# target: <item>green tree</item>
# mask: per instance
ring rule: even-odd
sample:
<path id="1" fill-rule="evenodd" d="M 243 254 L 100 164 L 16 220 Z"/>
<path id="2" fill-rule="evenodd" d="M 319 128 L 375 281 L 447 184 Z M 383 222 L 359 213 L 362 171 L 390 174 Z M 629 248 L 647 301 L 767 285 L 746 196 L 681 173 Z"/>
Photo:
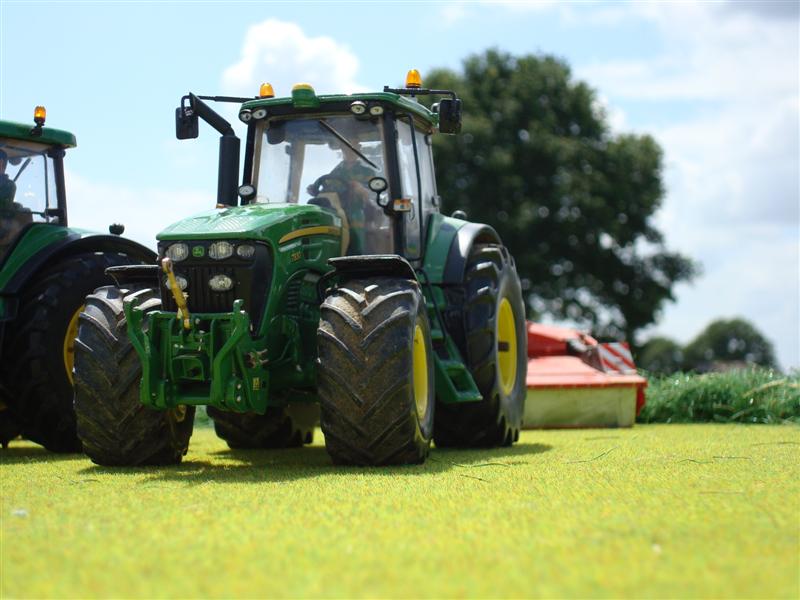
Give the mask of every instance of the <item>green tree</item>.
<path id="1" fill-rule="evenodd" d="M 665 248 L 662 235 L 651 222 L 662 201 L 662 153 L 657 143 L 648 135 L 613 135 L 594 91 L 584 83 L 573 81 L 567 64 L 548 55 L 516 57 L 494 50 L 466 59 L 462 73 L 439 69 L 425 78 L 426 87 L 455 89 L 463 99 L 463 130 L 458 136 L 436 136 L 437 177 L 446 212 L 463 208 L 471 220 L 493 224 L 514 255 L 526 291 L 531 317 L 546 313 L 590 327 L 597 335 L 633 338 L 637 330 L 653 322 L 664 302 L 672 300 L 675 283 L 690 280 L 696 270 L 691 260 Z"/>
<path id="2" fill-rule="evenodd" d="M 683 350 L 680 344 L 671 339 L 663 337 L 655 337 L 648 340 L 636 354 L 636 366 L 654 374 L 668 374 L 680 371 L 683 367 Z"/>
<path id="3" fill-rule="evenodd" d="M 741 362 L 773 368 L 777 367 L 773 347 L 770 341 L 749 322 L 741 318 L 736 318 L 729 320 L 720 319 L 712 322 L 684 349 L 684 368 L 688 370 L 706 371 L 712 369 L 715 363 Z"/>

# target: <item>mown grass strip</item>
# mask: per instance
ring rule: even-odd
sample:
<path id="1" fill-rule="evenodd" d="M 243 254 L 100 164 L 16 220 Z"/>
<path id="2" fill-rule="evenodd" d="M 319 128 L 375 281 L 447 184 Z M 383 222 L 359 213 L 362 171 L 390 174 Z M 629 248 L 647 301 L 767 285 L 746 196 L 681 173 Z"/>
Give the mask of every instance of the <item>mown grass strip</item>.
<path id="1" fill-rule="evenodd" d="M 119 598 L 276 597 L 312 598 L 729 597 L 797 598 L 797 558 L 800 545 L 800 426 L 706 425 L 646 425 L 627 430 L 526 431 L 512 448 L 468 451 L 435 449 L 426 465 L 389 468 L 345 468 L 332 465 L 319 438 L 312 447 L 282 451 L 231 451 L 205 426 L 197 429 L 184 464 L 167 468 L 102 469 L 80 456 L 58 456 L 23 441 L 0 453 L 0 597 Z"/>

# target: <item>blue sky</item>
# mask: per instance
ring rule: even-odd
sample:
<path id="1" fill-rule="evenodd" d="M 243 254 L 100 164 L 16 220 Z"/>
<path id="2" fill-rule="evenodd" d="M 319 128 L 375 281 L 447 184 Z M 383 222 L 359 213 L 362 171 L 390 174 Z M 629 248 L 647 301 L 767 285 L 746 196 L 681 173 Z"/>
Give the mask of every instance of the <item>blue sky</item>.
<path id="1" fill-rule="evenodd" d="M 48 124 L 75 132 L 80 146 L 67 157 L 71 222 L 102 230 L 112 221 L 124 221 L 130 236 L 150 245 L 163 224 L 212 205 L 215 188 L 217 137 L 208 129 L 193 143 L 174 140 L 174 109 L 184 92 L 255 95 L 260 81 L 271 81 L 280 95 L 298 81 L 309 81 L 321 92 L 354 91 L 398 84 L 411 66 L 425 73 L 435 66 L 458 69 L 464 57 L 493 46 L 515 54 L 552 53 L 569 61 L 575 75 L 596 89 L 616 131 L 651 132 L 664 148 L 667 196 L 657 219 L 669 246 L 702 261 L 705 273 L 692 285 L 678 287 L 678 301 L 666 308 L 659 323 L 649 331 L 688 341 L 715 317 L 745 316 L 771 337 L 783 367 L 800 367 L 800 265 L 798 78 L 798 2 L 634 3 L 480 2 L 421 3 L 339 2 L 20 2 L 0 0 L 0 118 L 27 122 L 36 103 L 48 106 Z"/>

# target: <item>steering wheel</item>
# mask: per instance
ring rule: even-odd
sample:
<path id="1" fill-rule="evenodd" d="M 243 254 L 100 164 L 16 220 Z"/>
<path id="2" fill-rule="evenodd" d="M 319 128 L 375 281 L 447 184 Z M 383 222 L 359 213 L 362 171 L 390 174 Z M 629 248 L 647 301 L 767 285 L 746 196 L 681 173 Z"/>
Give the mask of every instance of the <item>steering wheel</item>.
<path id="1" fill-rule="evenodd" d="M 321 176 L 308 186 L 307 191 L 311 196 L 316 197 L 323 189 L 340 194 L 342 194 L 348 190 L 349 186 L 348 182 L 341 178 L 330 174 L 326 174 Z"/>

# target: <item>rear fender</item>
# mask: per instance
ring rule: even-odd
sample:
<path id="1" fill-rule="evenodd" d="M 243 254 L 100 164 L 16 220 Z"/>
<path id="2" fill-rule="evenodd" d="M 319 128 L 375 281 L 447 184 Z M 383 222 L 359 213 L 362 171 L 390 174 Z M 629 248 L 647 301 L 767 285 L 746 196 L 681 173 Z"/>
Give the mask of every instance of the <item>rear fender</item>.
<path id="1" fill-rule="evenodd" d="M 500 237 L 493 228 L 485 224 L 473 223 L 437 214 L 431 220 L 425 257 L 424 269 L 433 284 L 452 284 L 457 285 L 462 283 L 469 254 L 474 244 L 481 243 L 492 243 L 501 244 Z"/>
<path id="2" fill-rule="evenodd" d="M 55 242 L 42 248 L 19 265 L 10 277 L 0 293 L 4 296 L 16 296 L 34 276 L 42 269 L 64 258 L 78 254 L 91 252 L 110 253 L 123 253 L 144 263 L 155 263 L 157 256 L 151 249 L 129 239 L 111 235 L 97 234 L 88 234 L 74 230 L 68 230 L 67 235 Z M 21 250 L 21 243 L 14 250 Z M 6 261 L 6 265 L 10 266 L 10 261 Z"/>

